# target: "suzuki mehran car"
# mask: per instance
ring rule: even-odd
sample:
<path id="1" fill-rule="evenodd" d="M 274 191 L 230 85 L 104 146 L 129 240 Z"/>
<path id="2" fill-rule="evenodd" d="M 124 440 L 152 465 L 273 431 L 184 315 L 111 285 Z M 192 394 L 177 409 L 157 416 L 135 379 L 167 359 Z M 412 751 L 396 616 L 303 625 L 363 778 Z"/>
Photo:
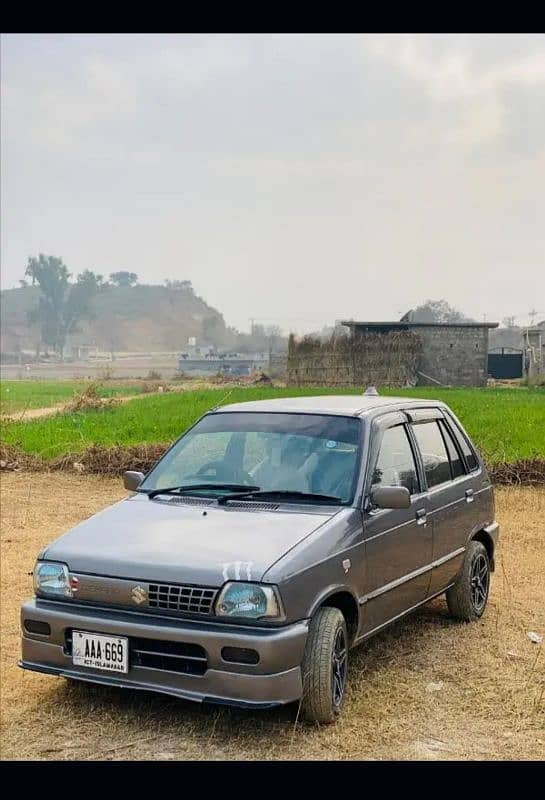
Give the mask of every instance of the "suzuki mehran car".
<path id="1" fill-rule="evenodd" d="M 435 401 L 367 395 L 304 397 L 248 402 L 214 408 L 178 439 L 147 475 L 125 472 L 125 486 L 132 494 L 65 533 L 40 553 L 34 570 L 35 597 L 21 607 L 22 647 L 21 668 L 104 685 L 161 692 L 190 700 L 262 708 L 298 701 L 306 718 L 321 723 L 333 722 L 343 707 L 351 649 L 427 601 L 444 593 L 452 616 L 467 622 L 480 618 L 486 606 L 499 532 L 494 516 L 493 489 L 484 464 L 459 421 L 445 404 Z"/>

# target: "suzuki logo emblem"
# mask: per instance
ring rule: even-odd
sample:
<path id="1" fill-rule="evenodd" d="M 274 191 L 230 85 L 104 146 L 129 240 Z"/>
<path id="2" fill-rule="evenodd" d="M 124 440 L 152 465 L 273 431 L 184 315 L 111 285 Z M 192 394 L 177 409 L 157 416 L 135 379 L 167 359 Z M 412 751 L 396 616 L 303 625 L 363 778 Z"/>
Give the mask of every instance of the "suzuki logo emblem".
<path id="1" fill-rule="evenodd" d="M 135 603 L 140 604 L 144 602 L 147 598 L 147 593 L 145 588 L 140 585 L 136 585 L 132 590 L 131 595 L 132 593 L 132 598 Z"/>

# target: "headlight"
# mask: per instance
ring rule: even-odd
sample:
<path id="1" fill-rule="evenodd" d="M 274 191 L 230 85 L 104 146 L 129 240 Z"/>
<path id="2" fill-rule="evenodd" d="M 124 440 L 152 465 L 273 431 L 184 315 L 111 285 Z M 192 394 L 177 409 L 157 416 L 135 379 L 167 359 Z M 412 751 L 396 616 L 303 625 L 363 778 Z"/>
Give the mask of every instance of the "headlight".
<path id="1" fill-rule="evenodd" d="M 45 561 L 37 561 L 34 571 L 34 591 L 37 594 L 61 597 L 72 597 L 68 567 L 65 564 Z"/>
<path id="2" fill-rule="evenodd" d="M 231 582 L 224 585 L 216 601 L 216 615 L 222 616 L 255 619 L 267 618 L 272 619 L 281 619 L 283 614 L 279 597 L 275 587 L 256 584 L 237 582 Z"/>

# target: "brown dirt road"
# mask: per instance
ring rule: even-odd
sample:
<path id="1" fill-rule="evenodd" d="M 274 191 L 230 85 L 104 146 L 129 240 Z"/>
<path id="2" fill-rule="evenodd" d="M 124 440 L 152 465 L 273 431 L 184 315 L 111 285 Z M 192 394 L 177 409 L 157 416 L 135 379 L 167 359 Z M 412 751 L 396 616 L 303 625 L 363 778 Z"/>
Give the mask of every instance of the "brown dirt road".
<path id="1" fill-rule="evenodd" d="M 38 408 L 29 408 L 11 413 L 10 415 L 4 415 L 4 419 L 10 419 L 20 423 L 51 416 L 62 413 L 69 410 L 72 400 L 65 403 L 60 403 L 50 406 Z M 145 393 L 128 395 L 117 395 L 111 398 L 103 398 L 105 406 L 111 399 L 117 403 L 124 403 L 145 397 L 153 396 L 160 392 L 149 392 Z"/>
<path id="2" fill-rule="evenodd" d="M 497 515 L 502 527 L 501 552 L 488 608 L 482 620 L 469 626 L 450 621 L 442 598 L 381 634 L 352 653 L 347 701 L 343 717 L 335 726 L 315 727 L 297 723 L 294 708 L 257 713 L 221 708 L 208 708 L 151 694 L 73 685 L 65 680 L 19 671 L 19 604 L 32 593 L 30 573 L 38 549 L 67 528 L 124 495 L 120 481 L 90 476 L 15 473 L 2 475 L 1 652 L 2 759 L 427 759 L 545 759 L 545 646 L 531 643 L 527 631 L 545 632 L 545 489 L 506 488 L 497 490 Z"/>
<path id="3" fill-rule="evenodd" d="M 110 398 L 102 398 L 106 405 L 109 400 L 113 400 L 117 403 L 124 403 L 168 392 L 202 391 L 208 389 L 237 387 L 248 385 L 249 382 L 224 380 L 220 383 L 207 380 L 192 379 L 184 381 L 180 380 L 174 382 L 154 380 L 156 388 L 152 389 L 143 380 L 141 393 L 126 395 L 116 395 Z M 70 406 L 74 399 L 65 402 L 38 408 L 28 408 L 1 415 L 4 422 L 9 419 L 19 422 L 24 422 L 51 416 L 65 412 Z M 159 385 L 163 387 L 163 391 L 159 390 Z M 277 382 L 277 386 L 282 385 Z"/>

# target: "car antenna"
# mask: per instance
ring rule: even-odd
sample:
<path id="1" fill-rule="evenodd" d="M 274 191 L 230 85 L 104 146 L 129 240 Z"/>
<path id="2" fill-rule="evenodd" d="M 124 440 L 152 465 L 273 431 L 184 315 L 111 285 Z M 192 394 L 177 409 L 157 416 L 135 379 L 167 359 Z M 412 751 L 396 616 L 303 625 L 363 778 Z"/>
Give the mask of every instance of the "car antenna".
<path id="1" fill-rule="evenodd" d="M 366 390 L 363 392 L 364 396 L 379 396 L 379 392 L 377 390 L 375 386 L 368 386 Z"/>

